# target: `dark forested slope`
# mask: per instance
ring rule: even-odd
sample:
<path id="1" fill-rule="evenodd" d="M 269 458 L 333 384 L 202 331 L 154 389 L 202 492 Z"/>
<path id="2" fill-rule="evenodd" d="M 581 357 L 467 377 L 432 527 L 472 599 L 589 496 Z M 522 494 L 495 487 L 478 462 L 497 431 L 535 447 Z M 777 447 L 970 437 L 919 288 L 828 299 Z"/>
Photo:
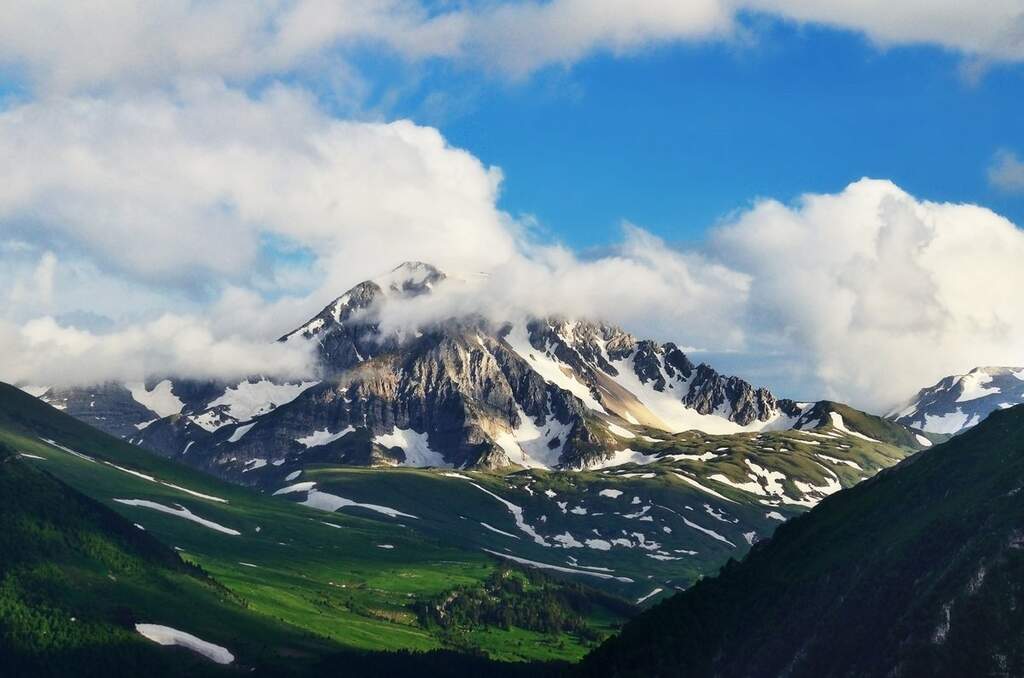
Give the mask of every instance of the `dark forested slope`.
<path id="1" fill-rule="evenodd" d="M 781 526 L 770 541 L 757 545 L 742 563 L 730 562 L 717 577 L 706 579 L 627 624 L 623 632 L 594 651 L 580 667 L 581 674 L 607 676 L 989 676 L 1024 675 L 1024 406 L 993 413 L 982 425 L 822 502 L 816 509 Z"/>

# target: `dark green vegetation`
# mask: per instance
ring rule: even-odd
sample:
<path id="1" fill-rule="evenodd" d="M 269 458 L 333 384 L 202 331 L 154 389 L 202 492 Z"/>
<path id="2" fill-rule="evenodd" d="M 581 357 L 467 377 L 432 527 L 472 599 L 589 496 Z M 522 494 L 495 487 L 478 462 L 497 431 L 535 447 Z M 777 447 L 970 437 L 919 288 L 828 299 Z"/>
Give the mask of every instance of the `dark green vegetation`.
<path id="1" fill-rule="evenodd" d="M 249 661 L 285 674 L 292 667 L 281 662 L 283 650 L 300 656 L 330 651 L 330 646 L 271 619 L 250 614 L 242 600 L 206 576 L 200 568 L 183 562 L 174 552 L 109 509 L 85 497 L 36 468 L 0 442 L 0 673 L 6 676 L 120 675 L 134 673 L 152 675 L 223 675 L 225 671 L 202 657 L 178 650 L 169 652 L 136 634 L 134 624 L 159 619 L 165 624 L 189 628 L 205 639 L 228 642 Z M 259 638 L 275 637 L 279 652 L 268 652 Z"/>
<path id="2" fill-rule="evenodd" d="M 583 636 L 590 640 L 600 640 L 600 636 L 587 624 L 587 619 L 602 613 L 613 619 L 632 616 L 636 609 L 628 602 L 577 584 L 565 584 L 553 581 L 538 571 L 521 571 L 505 566 L 497 568 L 481 585 L 458 588 L 431 599 L 418 602 L 414 607 L 424 625 L 435 625 L 454 633 L 493 627 L 509 630 L 514 627 L 552 634 L 570 633 Z"/>
<path id="3" fill-rule="evenodd" d="M 979 426 L 821 503 L 816 509 L 781 526 L 769 542 L 754 547 L 743 563 L 730 562 L 717 577 L 706 579 L 627 624 L 622 633 L 591 654 L 578 669 L 581 676 L 1024 676 L 1024 406 L 994 413 Z"/>
<path id="4" fill-rule="evenodd" d="M 451 546 L 407 527 L 404 523 L 366 511 L 333 515 L 234 486 L 154 456 L 96 430 L 11 387 L 0 385 L 0 443 L 5 449 L 3 488 L 2 616 L 4 675 L 68 674 L 68 667 L 83 663 L 83 675 L 231 673 L 252 668 L 271 674 L 308 673 L 330 657 L 348 657 L 355 666 L 365 657 L 356 650 L 432 650 L 450 647 L 503 660 L 575 660 L 622 622 L 619 608 L 594 605 L 577 619 L 578 632 L 569 634 L 484 624 L 457 631 L 421 621 L 415 605 L 457 589 L 483 586 L 500 565 L 484 552 Z M 135 622 L 167 625 L 229 649 L 237 660 L 226 670 L 184 649 L 159 647 L 134 632 Z M 206 524 L 152 508 L 154 504 L 178 513 L 183 509 Z M 544 587 L 562 600 L 559 581 L 545 579 Z M 381 660 L 403 665 L 402 655 Z M 583 590 L 569 583 L 566 596 Z M 606 599 L 593 591 L 584 598 Z"/>

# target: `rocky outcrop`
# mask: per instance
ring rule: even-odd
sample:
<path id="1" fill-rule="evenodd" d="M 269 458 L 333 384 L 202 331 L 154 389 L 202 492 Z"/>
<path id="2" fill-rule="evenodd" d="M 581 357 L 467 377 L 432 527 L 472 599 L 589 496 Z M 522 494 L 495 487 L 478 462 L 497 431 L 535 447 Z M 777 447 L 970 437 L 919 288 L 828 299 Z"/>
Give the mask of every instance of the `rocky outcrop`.
<path id="1" fill-rule="evenodd" d="M 106 383 L 84 388 L 78 387 L 61 389 L 51 388 L 41 396 L 42 400 L 76 418 L 117 437 L 129 439 L 137 435 L 141 426 L 159 419 L 159 415 L 135 400 L 130 390 L 120 383 Z"/>

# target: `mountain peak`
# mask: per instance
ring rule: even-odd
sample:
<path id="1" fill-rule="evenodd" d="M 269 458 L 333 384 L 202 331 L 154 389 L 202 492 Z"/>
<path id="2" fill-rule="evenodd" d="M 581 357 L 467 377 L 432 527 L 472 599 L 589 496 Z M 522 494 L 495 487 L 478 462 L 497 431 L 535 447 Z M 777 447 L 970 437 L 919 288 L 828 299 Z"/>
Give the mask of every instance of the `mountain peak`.
<path id="1" fill-rule="evenodd" d="M 890 418 L 899 423 L 933 433 L 956 434 L 977 424 L 992 412 L 1024 402 L 1024 368 L 1001 366 L 979 366 L 964 374 L 945 377 L 932 386 L 921 390 L 903 406 L 890 414 Z"/>
<path id="2" fill-rule="evenodd" d="M 381 299 L 395 296 L 406 297 L 414 297 L 430 292 L 435 284 L 446 279 L 445 274 L 431 264 L 418 261 L 406 261 L 384 274 L 358 283 L 325 307 L 318 314 L 303 325 L 282 337 L 278 341 L 287 341 L 297 338 L 310 338 L 321 333 L 326 329 L 344 323 L 354 312 L 368 308 Z"/>
<path id="3" fill-rule="evenodd" d="M 386 294 L 398 292 L 414 296 L 426 292 L 436 283 L 446 278 L 445 274 L 431 264 L 418 261 L 407 261 L 400 264 L 386 274 L 374 278 L 370 281 L 378 285 Z"/>

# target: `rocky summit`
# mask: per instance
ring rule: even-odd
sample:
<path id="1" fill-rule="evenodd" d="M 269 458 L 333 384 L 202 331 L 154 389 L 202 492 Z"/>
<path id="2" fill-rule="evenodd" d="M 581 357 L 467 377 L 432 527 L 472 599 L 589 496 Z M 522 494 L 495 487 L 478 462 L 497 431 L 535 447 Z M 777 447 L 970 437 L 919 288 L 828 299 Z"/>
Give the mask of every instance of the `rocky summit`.
<path id="1" fill-rule="evenodd" d="M 94 387 L 45 391 L 42 399 L 104 430 L 167 456 L 183 456 L 191 463 L 236 478 L 265 464 L 283 464 L 291 457 L 358 465 L 434 466 L 495 469 L 514 466 L 583 469 L 629 453 L 628 439 L 609 433 L 609 427 L 633 433 L 648 428 L 667 433 L 694 430 L 717 434 L 790 428 L 808 406 L 775 397 L 771 392 L 693 361 L 674 344 L 640 339 L 617 327 L 596 321 L 551 317 L 499 323 L 478 315 L 435 321 L 414 332 L 382 329 L 379 313 L 388 303 L 428 294 L 448 278 L 429 263 L 409 262 L 378 278 L 362 282 L 338 297 L 308 322 L 281 337 L 281 342 L 309 342 L 318 357 L 317 379 L 286 384 L 254 375 L 238 383 L 197 382 L 170 377 L 145 384 L 105 384 Z"/>

